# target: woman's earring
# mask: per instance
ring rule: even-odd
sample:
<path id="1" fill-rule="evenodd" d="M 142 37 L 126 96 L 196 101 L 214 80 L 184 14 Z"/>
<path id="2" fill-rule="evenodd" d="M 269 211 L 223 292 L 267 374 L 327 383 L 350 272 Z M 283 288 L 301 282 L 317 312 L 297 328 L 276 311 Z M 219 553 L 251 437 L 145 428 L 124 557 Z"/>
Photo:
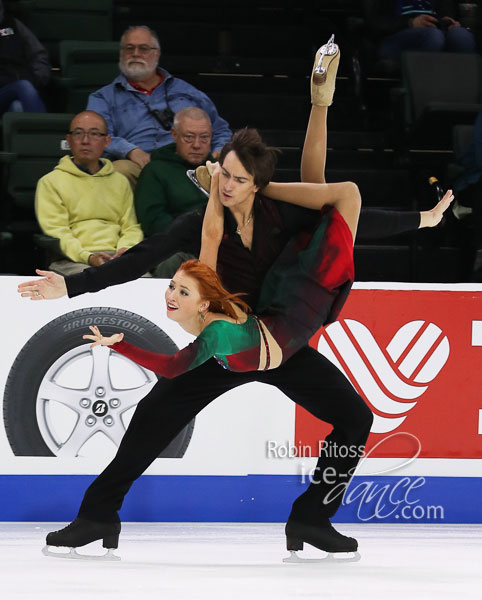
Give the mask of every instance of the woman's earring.
<path id="1" fill-rule="evenodd" d="M 205 316 L 204 312 L 199 311 L 201 312 L 199 312 L 200 319 L 204 322 L 205 320 Z"/>

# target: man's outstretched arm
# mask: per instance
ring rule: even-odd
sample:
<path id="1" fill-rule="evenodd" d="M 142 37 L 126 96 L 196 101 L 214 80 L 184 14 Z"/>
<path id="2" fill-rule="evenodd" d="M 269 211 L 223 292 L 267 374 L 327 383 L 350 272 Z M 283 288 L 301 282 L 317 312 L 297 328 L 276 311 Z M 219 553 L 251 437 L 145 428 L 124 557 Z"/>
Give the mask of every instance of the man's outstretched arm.
<path id="1" fill-rule="evenodd" d="M 177 218 L 166 231 L 146 239 L 131 248 L 119 257 L 106 262 L 103 266 L 89 268 L 80 273 L 65 277 L 46 271 L 37 271 L 38 275 L 43 275 L 44 279 L 25 282 L 19 285 L 18 290 L 23 297 L 29 297 L 34 300 L 59 298 L 67 294 L 70 298 L 88 292 L 96 292 L 111 286 L 127 282 L 138 278 L 164 260 L 177 252 L 183 251 L 199 256 L 203 211 L 193 211 Z M 51 276 L 46 278 L 46 272 Z"/>
<path id="2" fill-rule="evenodd" d="M 436 227 L 441 221 L 446 210 L 447 210 L 454 198 L 451 190 L 448 190 L 443 197 L 431 210 L 423 211 L 397 211 L 384 209 L 368 208 L 362 208 L 358 224 L 357 237 L 357 242 L 367 241 L 384 238 L 419 229 L 429 227 Z"/>

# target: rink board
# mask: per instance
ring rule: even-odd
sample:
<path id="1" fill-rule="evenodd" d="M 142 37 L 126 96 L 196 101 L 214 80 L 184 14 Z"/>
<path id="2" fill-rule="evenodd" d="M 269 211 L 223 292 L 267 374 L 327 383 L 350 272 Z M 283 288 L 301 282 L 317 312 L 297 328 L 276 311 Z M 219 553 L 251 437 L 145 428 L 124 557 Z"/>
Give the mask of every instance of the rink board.
<path id="1" fill-rule="evenodd" d="M 356 284 L 338 322 L 315 335 L 310 343 L 340 368 L 373 410 L 375 419 L 366 452 L 336 517 L 337 521 L 482 523 L 482 506 L 473 499 L 480 498 L 482 467 L 482 286 L 383 284 Z M 0 277 L 1 305 L 9 308 L 4 321 L 0 380 L 4 425 L 0 432 L 0 520 L 63 521 L 73 518 L 84 490 L 115 454 L 121 425 L 125 427 L 135 408 L 127 390 L 139 399 L 154 385 L 154 376 L 114 356 L 91 354 L 81 337 L 91 322 L 108 331 L 113 325 L 153 347 L 162 338 L 162 352 L 185 346 L 192 338 L 165 317 L 162 299 L 167 282 L 160 280 L 141 280 L 77 298 L 38 303 L 19 298 L 15 290 L 22 277 Z M 317 421 L 272 387 L 253 383 L 240 387 L 214 401 L 195 420 L 169 458 L 159 458 L 134 485 L 121 510 L 122 519 L 134 521 L 285 521 L 292 501 L 305 487 L 315 464 L 320 442 L 332 428 Z M 102 367 L 105 381 L 92 393 L 87 388 L 93 371 Z M 119 402 L 131 408 L 123 414 L 117 406 Z"/>

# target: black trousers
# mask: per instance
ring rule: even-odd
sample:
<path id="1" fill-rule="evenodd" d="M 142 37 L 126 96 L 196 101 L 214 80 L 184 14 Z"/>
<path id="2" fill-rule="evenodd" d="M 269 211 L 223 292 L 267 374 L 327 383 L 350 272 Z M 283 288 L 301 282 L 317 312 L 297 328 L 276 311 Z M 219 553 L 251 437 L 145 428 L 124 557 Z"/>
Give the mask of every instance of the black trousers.
<path id="1" fill-rule="evenodd" d="M 359 454 L 352 449 L 363 447 L 369 434 L 373 418 L 372 412 L 340 371 L 318 352 L 309 347 L 304 347 L 278 368 L 272 370 L 241 373 L 225 370 L 213 359 L 193 370 L 174 379 L 162 379 L 138 405 L 114 459 L 87 489 L 78 515 L 93 520 L 107 522 L 119 522 L 118 512 L 132 484 L 147 468 L 180 431 L 206 406 L 222 394 L 240 385 L 254 381 L 273 385 L 316 417 L 333 425 L 333 430 L 328 436 L 317 464 L 316 476 L 305 492 L 295 501 L 290 518 L 315 524 L 321 519 L 333 516 L 341 503 L 343 492 L 359 459 Z M 342 447 L 352 450 L 348 454 Z"/>

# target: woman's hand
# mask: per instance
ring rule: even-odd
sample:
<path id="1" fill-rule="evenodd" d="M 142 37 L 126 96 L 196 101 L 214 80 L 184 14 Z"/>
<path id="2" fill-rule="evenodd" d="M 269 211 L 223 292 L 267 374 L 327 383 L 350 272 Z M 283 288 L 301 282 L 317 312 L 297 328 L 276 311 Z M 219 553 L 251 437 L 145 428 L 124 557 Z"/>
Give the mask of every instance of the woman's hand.
<path id="1" fill-rule="evenodd" d="M 104 346 L 109 346 L 119 342 L 124 338 L 124 334 L 122 333 L 115 334 L 109 337 L 104 337 L 101 333 L 97 326 L 89 326 L 89 328 L 93 333 L 93 335 L 83 335 L 83 339 L 91 339 L 94 343 L 89 347 L 92 348 L 99 345 Z"/>
<path id="2" fill-rule="evenodd" d="M 219 162 L 215 162 L 207 161 L 205 165 L 211 177 L 210 196 L 208 196 L 217 209 L 218 212 L 219 206 L 216 207 L 216 205 L 220 205 L 219 194 L 219 178 L 221 171 L 221 166 Z"/>

